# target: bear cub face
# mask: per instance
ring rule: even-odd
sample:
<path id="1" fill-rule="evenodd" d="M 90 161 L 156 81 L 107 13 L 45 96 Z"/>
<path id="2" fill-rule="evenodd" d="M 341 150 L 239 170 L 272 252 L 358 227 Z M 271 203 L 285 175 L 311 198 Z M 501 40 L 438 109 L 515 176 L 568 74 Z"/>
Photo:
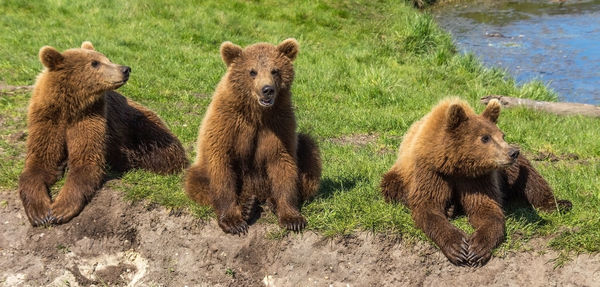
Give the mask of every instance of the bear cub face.
<path id="1" fill-rule="evenodd" d="M 458 153 L 459 157 L 456 157 L 456 162 L 453 163 L 457 173 L 464 175 L 477 176 L 496 170 L 506 169 L 515 163 L 519 154 L 519 149 L 508 144 L 504 139 L 504 134 L 496 125 L 500 112 L 501 107 L 499 101 L 491 101 L 481 115 L 473 115 L 469 116 L 462 105 L 458 104 L 454 104 L 450 106 L 447 112 L 447 125 L 446 123 L 447 136 L 445 141 L 449 151 Z"/>
<path id="2" fill-rule="evenodd" d="M 70 49 L 62 53 L 58 52 L 55 48 L 48 46 L 41 48 L 39 54 L 40 61 L 47 69 L 50 74 L 55 74 L 61 77 L 78 77 L 60 82 L 72 91 L 85 91 L 90 94 L 98 94 L 107 91 L 117 89 L 127 82 L 131 71 L 130 67 L 112 63 L 106 56 L 96 51 L 91 43 L 86 41 L 82 45 L 80 49 Z"/>
<path id="3" fill-rule="evenodd" d="M 268 108 L 274 105 L 277 100 L 277 97 L 289 91 L 294 77 L 293 62 L 299 50 L 299 46 L 295 39 L 288 39 L 276 46 L 264 43 L 255 44 L 244 49 L 230 42 L 223 43 L 220 50 L 222 58 L 227 65 L 230 79 L 232 86 L 236 93 L 244 97 L 251 97 L 260 106 L 264 108 Z"/>

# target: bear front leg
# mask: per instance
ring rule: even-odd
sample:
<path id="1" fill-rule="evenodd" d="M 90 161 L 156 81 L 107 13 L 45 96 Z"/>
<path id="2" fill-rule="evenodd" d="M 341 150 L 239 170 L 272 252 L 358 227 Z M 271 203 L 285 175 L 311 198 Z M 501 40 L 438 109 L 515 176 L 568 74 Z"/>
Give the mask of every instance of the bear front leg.
<path id="1" fill-rule="evenodd" d="M 51 205 L 52 203 L 49 194 L 48 186 L 51 186 L 55 182 L 53 174 L 47 170 L 38 169 L 34 167 L 26 167 L 19 178 L 19 194 L 26 214 L 32 226 L 44 225 L 52 222 L 54 218 L 51 211 Z"/>
<path id="2" fill-rule="evenodd" d="M 88 117 L 77 122 L 68 128 L 66 135 L 68 155 L 68 166 L 69 170 L 65 184 L 52 205 L 52 213 L 56 218 L 54 223 L 61 224 L 67 222 L 80 213 L 86 204 L 92 197 L 101 184 L 104 175 L 106 126 L 104 117 L 100 115 L 97 115 Z"/>
<path id="3" fill-rule="evenodd" d="M 451 199 L 451 190 L 447 183 L 437 175 L 432 173 L 422 173 L 418 175 L 414 192 L 408 195 L 412 212 L 412 217 L 416 224 L 441 250 L 451 263 L 458 265 L 463 265 L 468 264 L 468 247 L 467 237 L 465 233 L 451 224 L 445 214 L 446 203 Z"/>
<path id="4" fill-rule="evenodd" d="M 523 197 L 535 208 L 548 212 L 559 210 L 562 212 L 568 212 L 572 207 L 572 203 L 567 200 L 556 200 L 553 193 L 552 189 L 544 178 L 535 170 L 531 164 L 523 155 L 519 155 L 516 163 L 505 171 L 506 175 L 507 184 L 512 193 L 513 194 L 518 197 Z"/>
<path id="5" fill-rule="evenodd" d="M 505 234 L 504 227 L 505 221 L 503 211 L 496 198 L 495 200 L 493 191 L 485 192 L 466 192 L 462 194 L 461 200 L 461 204 L 468 218 L 471 225 L 475 228 L 475 232 L 469 238 L 468 260 L 470 266 L 477 267 L 484 265 L 490 260 L 492 254 L 492 250 L 498 246 L 504 238 Z"/>
<path id="6" fill-rule="evenodd" d="M 289 230 L 298 232 L 306 227 L 307 222 L 305 218 L 301 215 L 298 207 L 300 203 L 300 193 L 298 189 L 298 170 L 294 158 L 287 153 L 281 152 L 277 158 L 272 158 L 267 163 L 267 171 L 269 179 L 271 183 L 272 191 L 272 196 L 280 226 Z"/>
<path id="7" fill-rule="evenodd" d="M 216 213 L 219 225 L 224 232 L 232 234 L 245 234 L 248 230 L 248 225 L 243 217 L 242 210 L 238 202 L 238 197 L 236 191 L 236 182 L 237 176 L 229 166 L 229 162 L 228 158 L 225 154 L 221 154 L 221 156 L 217 156 L 208 162 L 219 162 L 224 164 L 212 167 L 210 174 L 209 187 L 210 196 L 212 205 Z"/>
<path id="8" fill-rule="evenodd" d="M 51 211 L 51 206 L 52 202 L 50 197 L 48 188 L 54 184 L 62 174 L 62 170 L 59 164 L 64 160 L 65 154 L 65 139 L 64 130 L 59 127 L 44 123 L 29 123 L 29 135 L 27 139 L 27 156 L 24 169 L 19 178 L 19 184 L 18 191 L 21 199 L 28 219 L 33 226 L 44 225 L 52 222 L 54 218 Z"/>

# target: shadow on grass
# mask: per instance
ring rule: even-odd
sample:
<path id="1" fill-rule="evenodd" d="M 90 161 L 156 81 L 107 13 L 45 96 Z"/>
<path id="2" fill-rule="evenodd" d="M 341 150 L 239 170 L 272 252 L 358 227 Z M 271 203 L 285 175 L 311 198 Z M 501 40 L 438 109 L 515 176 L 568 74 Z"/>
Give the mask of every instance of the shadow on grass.
<path id="1" fill-rule="evenodd" d="M 525 202 L 517 201 L 508 201 L 504 209 L 506 216 L 514 218 L 515 220 L 524 222 L 528 224 L 534 225 L 540 227 L 547 225 L 549 221 L 539 216 L 538 212 L 529 204 Z"/>
<path id="2" fill-rule="evenodd" d="M 368 180 L 367 178 L 359 176 L 355 177 L 349 178 L 335 178 L 337 179 L 326 178 L 321 181 L 321 185 L 319 190 L 317 194 L 317 198 L 326 199 L 330 198 L 334 195 L 336 191 L 347 191 L 353 189 L 357 184 L 359 182 Z"/>
<path id="3" fill-rule="evenodd" d="M 127 171 L 117 171 L 109 167 L 107 167 L 105 171 L 105 175 L 102 182 L 101 181 L 101 186 L 103 186 L 108 182 L 112 180 L 118 180 L 122 179 L 122 178 L 126 172 Z"/>
<path id="4" fill-rule="evenodd" d="M 537 227 L 541 227 L 546 225 L 549 223 L 548 220 L 541 218 L 538 213 L 532 206 L 525 202 L 517 201 L 507 201 L 503 209 L 506 217 L 510 217 L 515 219 L 516 221 L 523 222 L 529 225 L 533 225 Z M 451 208 L 456 208 L 451 212 L 453 213 L 449 218 L 453 220 L 466 216 L 465 212 L 461 206 L 453 207 Z"/>

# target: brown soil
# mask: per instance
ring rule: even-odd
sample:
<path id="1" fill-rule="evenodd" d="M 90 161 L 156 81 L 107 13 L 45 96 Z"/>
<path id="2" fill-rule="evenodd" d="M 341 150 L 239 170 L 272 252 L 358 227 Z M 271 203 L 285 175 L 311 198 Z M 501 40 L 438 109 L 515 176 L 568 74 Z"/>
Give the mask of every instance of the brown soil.
<path id="1" fill-rule="evenodd" d="M 33 89 L 33 86 L 31 85 L 23 86 L 19 86 L 7 85 L 3 82 L 0 82 L 0 94 L 12 94 L 20 92 L 24 92 L 29 91 Z"/>
<path id="2" fill-rule="evenodd" d="M 566 161 L 575 161 L 579 160 L 579 156 L 577 154 L 571 153 L 557 155 L 551 152 L 543 151 L 541 151 L 531 157 L 533 161 L 547 161 L 551 162 Z"/>
<path id="3" fill-rule="evenodd" d="M 290 235 L 279 240 L 267 239 L 267 234 L 278 230 L 277 226 L 269 224 L 254 224 L 247 235 L 238 237 L 224 234 L 213 220 L 203 222 L 185 213 L 172 211 L 142 202 L 128 203 L 123 200 L 121 192 L 103 188 L 81 214 L 69 223 L 60 226 L 45 228 L 32 228 L 27 221 L 16 192 L 0 191 L 0 286 L 88 286 L 92 285 L 181 286 L 364 286 L 554 286 L 559 285 L 582 286 L 597 286 L 600 281 L 600 255 L 580 255 L 560 268 L 554 269 L 552 260 L 558 257 L 556 252 L 546 249 L 543 240 L 531 241 L 528 251 L 511 253 L 503 258 L 494 258 L 484 267 L 477 269 L 453 266 L 429 243 L 408 244 L 385 236 L 362 232 L 352 236 L 326 239 L 312 232 Z"/>
<path id="4" fill-rule="evenodd" d="M 373 143 L 377 140 L 378 136 L 377 134 L 352 134 L 354 135 L 349 135 L 336 138 L 332 138 L 328 140 L 336 144 L 347 145 L 364 146 Z"/>

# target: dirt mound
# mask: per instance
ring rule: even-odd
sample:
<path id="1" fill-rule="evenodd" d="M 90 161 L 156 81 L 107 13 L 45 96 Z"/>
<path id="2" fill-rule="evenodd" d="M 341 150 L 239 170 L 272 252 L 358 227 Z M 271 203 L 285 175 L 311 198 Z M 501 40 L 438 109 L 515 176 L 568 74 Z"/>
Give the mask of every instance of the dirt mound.
<path id="1" fill-rule="evenodd" d="M 523 285 L 528 286 L 564 285 L 591 286 L 600 282 L 600 255 L 581 255 L 561 268 L 554 269 L 551 261 L 558 256 L 555 252 L 545 249 L 542 241 L 533 242 L 533 252 L 517 252 L 502 258 L 494 258 L 485 267 L 477 269 L 455 267 L 448 262 L 439 251 L 427 243 L 407 244 L 382 235 L 359 233 L 354 236 L 326 239 L 312 232 L 290 235 L 281 240 L 267 239 L 269 233 L 279 230 L 277 226 L 268 224 L 254 224 L 246 236 L 226 236 L 212 220 L 206 223 L 198 220 L 189 215 L 142 202 L 128 203 L 123 200 L 121 192 L 103 188 L 81 214 L 68 224 L 46 228 L 32 228 L 27 221 L 16 192 L 0 191 L 0 255 L 0 285 L 7 286 L 23 285 L 80 286 L 98 285 L 241 286 L 348 286 L 412 286 L 416 285 L 437 286 Z"/>

